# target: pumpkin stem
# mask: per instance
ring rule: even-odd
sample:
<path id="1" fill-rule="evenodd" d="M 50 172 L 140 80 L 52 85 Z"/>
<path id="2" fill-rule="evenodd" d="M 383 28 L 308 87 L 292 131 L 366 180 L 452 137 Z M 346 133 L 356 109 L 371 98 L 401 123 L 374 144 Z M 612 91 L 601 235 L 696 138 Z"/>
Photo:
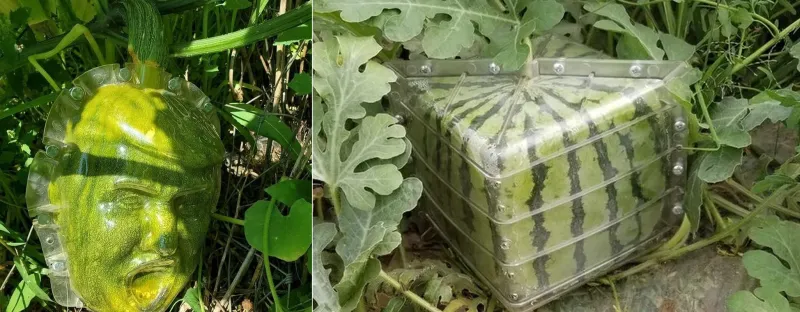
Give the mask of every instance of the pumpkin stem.
<path id="1" fill-rule="evenodd" d="M 164 38 L 164 26 L 160 15 L 153 1 L 151 0 L 121 0 L 116 3 L 116 9 L 119 10 L 127 25 L 129 37 L 128 50 L 139 77 L 143 86 L 148 87 L 158 87 L 160 82 L 160 73 L 159 68 L 165 61 L 167 57 L 167 53 L 166 44 Z"/>

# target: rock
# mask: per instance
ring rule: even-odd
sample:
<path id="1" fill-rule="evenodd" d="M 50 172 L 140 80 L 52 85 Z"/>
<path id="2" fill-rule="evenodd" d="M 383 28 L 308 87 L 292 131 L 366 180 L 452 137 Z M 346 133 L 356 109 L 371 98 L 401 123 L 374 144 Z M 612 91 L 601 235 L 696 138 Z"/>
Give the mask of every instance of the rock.
<path id="1" fill-rule="evenodd" d="M 733 293 L 739 290 L 751 288 L 755 283 L 747 274 L 740 257 L 725 256 L 719 254 L 713 245 L 688 254 L 676 260 L 667 262 L 644 273 L 632 276 L 615 284 L 619 298 L 619 309 L 615 309 L 616 304 L 611 288 L 605 285 L 597 286 L 586 285 L 571 292 L 563 297 L 540 308 L 536 312 L 614 312 L 618 311 L 635 312 L 726 312 L 726 300 Z"/>

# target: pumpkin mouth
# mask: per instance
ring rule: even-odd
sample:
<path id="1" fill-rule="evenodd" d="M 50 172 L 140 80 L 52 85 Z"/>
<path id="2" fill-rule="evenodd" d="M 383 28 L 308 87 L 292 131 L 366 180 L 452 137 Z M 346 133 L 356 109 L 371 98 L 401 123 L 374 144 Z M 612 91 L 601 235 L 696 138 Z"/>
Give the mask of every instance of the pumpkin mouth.
<path id="1" fill-rule="evenodd" d="M 172 273 L 172 269 L 175 263 L 174 259 L 159 259 L 146 262 L 138 266 L 129 272 L 126 277 L 126 285 L 129 293 L 141 311 L 153 311 L 165 298 L 169 288 L 169 281 L 165 276 Z"/>

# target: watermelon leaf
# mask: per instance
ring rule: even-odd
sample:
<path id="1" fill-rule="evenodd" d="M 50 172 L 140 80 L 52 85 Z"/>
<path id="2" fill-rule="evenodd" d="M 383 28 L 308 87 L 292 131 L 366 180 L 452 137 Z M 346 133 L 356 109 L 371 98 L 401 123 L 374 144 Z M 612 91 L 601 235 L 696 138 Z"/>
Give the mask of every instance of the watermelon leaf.
<path id="1" fill-rule="evenodd" d="M 792 312 L 788 300 L 779 293 L 773 290 L 761 288 L 757 288 L 754 293 L 754 294 L 748 291 L 739 291 L 730 296 L 727 301 L 727 307 L 730 312 L 752 312 L 756 311 L 771 312 Z"/>
<path id="2" fill-rule="evenodd" d="M 719 150 L 708 153 L 710 154 L 702 160 L 698 173 L 699 178 L 708 183 L 715 183 L 723 181 L 728 178 L 731 177 L 736 167 L 740 165 L 742 160 L 742 151 L 741 149 L 728 146 L 723 146 Z"/>
<path id="3" fill-rule="evenodd" d="M 794 57 L 800 60 L 800 42 L 799 42 L 795 44 L 794 44 L 790 50 L 790 54 Z M 800 70 L 800 62 L 798 62 L 797 69 L 799 72 Z"/>
<path id="4" fill-rule="evenodd" d="M 400 243 L 400 235 L 398 227 L 404 213 L 414 208 L 422 193 L 422 182 L 415 178 L 409 178 L 404 180 L 400 187 L 388 196 L 379 196 L 374 209 L 368 211 L 351 207 L 346 201 L 342 201 L 342 211 L 339 217 L 339 227 L 343 236 L 336 246 L 336 252 L 342 259 L 344 263 L 344 273 L 340 281 L 335 287 L 340 297 L 340 302 L 346 302 L 344 309 L 352 309 L 361 297 L 361 291 L 366 283 L 377 275 L 378 271 L 372 272 L 370 261 L 376 261 L 373 256 L 379 256 L 391 253 Z"/>
<path id="5" fill-rule="evenodd" d="M 525 39 L 529 38 L 534 32 L 543 32 L 555 26 L 563 17 L 565 10 L 561 4 L 553 0 L 533 0 L 513 1 L 507 13 L 486 1 L 448 0 L 340 0 L 338 1 L 322 1 L 314 4 L 315 12 L 323 13 L 341 11 L 340 17 L 347 22 L 362 22 L 376 16 L 376 26 L 382 28 L 384 36 L 393 42 L 406 42 L 422 33 L 422 45 L 427 57 L 441 59 L 454 57 L 462 51 L 473 46 L 476 30 L 496 43 L 501 43 L 494 59 L 504 68 L 517 69 L 524 63 L 530 53 Z M 436 16 L 446 16 L 450 19 L 441 19 Z M 525 14 L 519 17 L 526 8 Z"/>
<path id="6" fill-rule="evenodd" d="M 626 34 L 637 40 L 641 46 L 642 51 L 651 59 L 658 60 L 662 60 L 665 54 L 663 50 L 658 47 L 659 37 L 655 30 L 644 25 L 632 22 L 624 6 L 614 3 L 588 3 L 584 5 L 584 9 L 590 12 L 607 18 L 618 25 L 615 25 L 606 21 L 599 21 L 593 26 L 606 30 Z M 631 40 L 621 40 L 620 43 L 632 47 Z"/>
<path id="7" fill-rule="evenodd" d="M 402 183 L 402 176 L 396 165 L 389 163 L 378 164 L 363 170 L 355 171 L 360 164 L 373 159 L 391 159 L 406 151 L 405 130 L 394 117 L 387 114 L 366 117 L 366 110 L 361 104 L 367 102 L 375 102 L 390 91 L 389 83 L 398 79 L 393 72 L 370 59 L 379 53 L 381 48 L 372 37 L 354 37 L 346 36 L 315 43 L 313 49 L 321 57 L 315 60 L 314 87 L 322 101 L 315 101 L 313 110 L 314 118 L 312 143 L 313 177 L 326 183 L 331 192 L 342 191 L 349 204 L 359 209 L 370 210 L 375 204 L 375 196 L 368 188 L 380 195 L 388 195 Z M 359 125 L 348 127 L 348 121 L 362 119 Z"/>
<path id="8" fill-rule="evenodd" d="M 337 230 L 334 223 L 318 223 L 313 228 L 311 267 L 312 277 L 312 296 L 317 305 L 314 311 L 325 312 L 341 311 L 338 294 L 331 284 L 329 275 L 331 270 L 324 268 L 323 253 L 324 249 L 331 243 L 337 234 Z"/>

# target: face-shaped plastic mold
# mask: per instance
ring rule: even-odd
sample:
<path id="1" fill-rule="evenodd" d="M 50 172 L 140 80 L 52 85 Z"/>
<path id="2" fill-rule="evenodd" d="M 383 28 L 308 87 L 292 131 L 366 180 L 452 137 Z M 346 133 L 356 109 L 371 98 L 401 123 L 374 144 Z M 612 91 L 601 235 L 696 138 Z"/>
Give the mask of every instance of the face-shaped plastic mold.
<path id="1" fill-rule="evenodd" d="M 219 197 L 221 168 L 224 150 L 219 137 L 219 123 L 209 99 L 194 85 L 156 68 L 147 68 L 149 85 L 159 85 L 158 89 L 146 88 L 131 64 L 123 68 L 115 64 L 95 68 L 74 79 L 74 87 L 63 90 L 53 104 L 44 131 L 45 150 L 37 153 L 31 167 L 26 197 L 43 250 L 50 272 L 51 286 L 56 303 L 69 307 L 87 307 L 95 311 L 164 311 L 185 285 L 197 265 L 212 211 Z"/>

